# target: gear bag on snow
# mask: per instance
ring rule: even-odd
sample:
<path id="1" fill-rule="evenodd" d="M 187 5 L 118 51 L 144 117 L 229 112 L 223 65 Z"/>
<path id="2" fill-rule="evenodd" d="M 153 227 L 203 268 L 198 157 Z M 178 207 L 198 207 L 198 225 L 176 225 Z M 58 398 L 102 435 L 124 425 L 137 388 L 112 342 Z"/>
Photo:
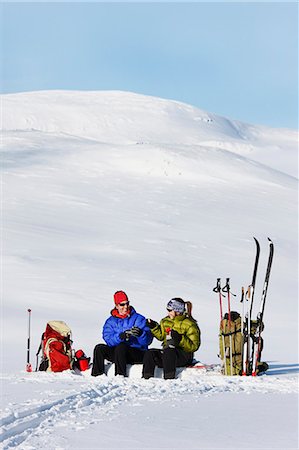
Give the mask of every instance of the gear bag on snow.
<path id="1" fill-rule="evenodd" d="M 87 357 L 83 351 L 83 350 L 80 349 L 75 352 L 75 359 L 73 364 L 73 368 L 77 368 L 78 370 L 83 371 L 87 370 L 90 366 L 90 357 Z"/>
<path id="2" fill-rule="evenodd" d="M 225 365 L 221 370 L 228 375 L 240 375 L 242 371 L 242 358 L 243 340 L 243 336 L 241 332 L 241 317 L 238 312 L 232 311 L 230 315 L 230 321 L 229 319 L 229 315 L 226 313 L 220 323 L 219 343 L 220 349 L 220 356 L 222 360 Z M 231 368 L 231 357 L 232 359 L 232 371 Z M 223 346 L 223 341 L 224 343 L 224 349 Z"/>
<path id="3" fill-rule="evenodd" d="M 231 314 L 231 318 L 230 322 L 228 313 L 225 314 L 223 319 L 220 323 L 219 343 L 220 349 L 220 357 L 225 365 L 222 369 L 222 373 L 226 373 L 228 375 L 241 375 L 242 373 L 243 336 L 241 329 L 241 317 L 238 312 L 232 311 Z M 268 364 L 265 362 L 258 361 L 257 366 L 257 373 L 263 373 L 269 368 Z M 250 335 L 253 340 L 258 322 L 255 320 L 251 320 Z M 223 351 L 223 340 L 222 335 L 224 338 L 225 351 Z M 230 347 L 230 335 L 231 336 L 232 350 Z M 261 340 L 261 350 L 263 346 L 263 340 Z M 231 356 L 232 358 L 232 371 L 231 368 Z M 262 329 L 265 327 L 262 323 Z"/>
<path id="4" fill-rule="evenodd" d="M 47 323 L 46 329 L 42 336 L 41 343 L 37 355 L 37 364 L 36 371 L 38 366 L 38 355 L 42 349 L 42 359 L 38 369 L 39 371 L 56 372 L 61 372 L 72 368 L 73 362 L 72 349 L 71 330 L 65 322 L 61 321 L 51 321 Z"/>

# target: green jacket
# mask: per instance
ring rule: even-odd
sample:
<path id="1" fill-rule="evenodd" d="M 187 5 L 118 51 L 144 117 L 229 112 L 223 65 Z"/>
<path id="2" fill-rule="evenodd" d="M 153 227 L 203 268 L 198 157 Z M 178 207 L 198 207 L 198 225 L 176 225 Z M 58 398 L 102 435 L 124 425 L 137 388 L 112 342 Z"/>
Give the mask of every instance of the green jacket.
<path id="1" fill-rule="evenodd" d="M 179 348 L 187 352 L 194 353 L 199 347 L 201 342 L 200 337 L 200 330 L 196 322 L 192 319 L 183 314 L 175 317 L 174 319 L 170 319 L 168 316 L 164 318 L 160 321 L 160 324 L 153 328 L 151 331 L 154 337 L 163 342 L 163 347 L 167 346 L 166 345 L 166 338 L 167 334 L 166 329 L 168 328 L 172 329 L 176 331 L 183 336 L 179 344 Z"/>

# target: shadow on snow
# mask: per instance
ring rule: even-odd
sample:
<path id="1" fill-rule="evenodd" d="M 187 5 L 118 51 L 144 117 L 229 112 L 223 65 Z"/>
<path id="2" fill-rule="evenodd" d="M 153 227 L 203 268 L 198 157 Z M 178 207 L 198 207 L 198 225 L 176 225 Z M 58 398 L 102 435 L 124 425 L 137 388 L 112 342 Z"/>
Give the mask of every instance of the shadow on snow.
<path id="1" fill-rule="evenodd" d="M 268 375 L 275 375 L 288 374 L 292 374 L 299 373 L 299 363 L 289 364 L 277 364 L 269 362 L 269 368 L 266 373 Z"/>

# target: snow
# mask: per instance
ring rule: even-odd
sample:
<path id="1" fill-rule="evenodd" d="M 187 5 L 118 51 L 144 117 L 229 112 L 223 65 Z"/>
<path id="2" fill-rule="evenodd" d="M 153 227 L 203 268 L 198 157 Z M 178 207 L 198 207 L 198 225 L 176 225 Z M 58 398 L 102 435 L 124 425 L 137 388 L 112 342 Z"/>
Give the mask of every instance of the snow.
<path id="1" fill-rule="evenodd" d="M 37 449 L 46 448 L 60 449 L 133 448 L 239 448 L 248 427 L 255 430 L 245 440 L 248 448 L 298 448 L 298 274 L 297 157 L 298 134 L 295 130 L 275 129 L 233 121 L 182 103 L 126 92 L 111 91 L 95 92 L 50 91 L 2 95 L 2 228 L 3 232 L 2 267 L 2 434 L 3 448 Z M 87 372 L 82 376 L 69 372 L 58 374 L 26 373 L 27 307 L 32 309 L 31 363 L 48 320 L 64 320 L 73 330 L 74 348 L 82 348 L 90 357 L 95 344 L 102 341 L 101 330 L 112 306 L 112 294 L 119 289 L 125 289 L 138 312 L 157 320 L 165 316 L 165 304 L 174 295 L 191 301 L 202 332 L 202 344 L 196 356 L 205 363 L 217 363 L 219 312 L 218 298 L 212 291 L 218 277 L 230 277 L 232 290 L 237 294 L 231 306 L 240 312 L 241 286 L 249 285 L 252 273 L 255 247 L 253 235 L 261 242 L 261 256 L 254 310 L 256 315 L 266 268 L 269 235 L 275 244 L 275 254 L 266 303 L 263 359 L 270 364 L 270 370 L 259 378 L 224 377 L 218 371 L 184 370 L 174 381 L 140 379 L 141 366 L 133 366 L 127 379 L 111 376 L 93 379 Z M 151 347 L 160 346 L 156 340 Z"/>
<path id="2" fill-rule="evenodd" d="M 118 377 L 110 378 L 105 377 L 94 378 L 74 375 L 70 373 L 52 374 L 43 373 L 19 374 L 14 380 L 4 376 L 3 382 L 9 393 L 14 388 L 14 401 L 8 404 L 4 411 L 4 448 L 49 448 L 49 439 L 53 448 L 116 448 L 144 448 L 187 449 L 210 448 L 239 448 L 243 433 L 247 432 L 249 424 L 255 430 L 246 437 L 246 448 L 261 448 L 261 440 L 264 444 L 263 448 L 296 448 L 297 406 L 296 397 L 297 383 L 295 377 L 277 377 L 273 369 L 271 375 L 257 378 L 247 378 L 225 377 L 218 373 L 201 372 L 199 376 L 193 371 L 183 371 L 180 378 L 166 381 L 160 378 L 148 380 Z M 116 432 L 120 428 L 120 437 Z"/>

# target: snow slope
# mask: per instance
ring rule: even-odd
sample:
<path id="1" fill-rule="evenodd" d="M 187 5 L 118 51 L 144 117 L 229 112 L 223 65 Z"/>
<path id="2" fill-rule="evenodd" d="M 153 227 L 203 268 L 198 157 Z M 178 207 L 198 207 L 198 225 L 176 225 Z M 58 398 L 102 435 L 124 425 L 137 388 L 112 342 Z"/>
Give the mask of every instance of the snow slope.
<path id="1" fill-rule="evenodd" d="M 0 440 L 4 442 L 4 448 L 41 449 L 51 448 L 68 449 L 96 449 L 137 448 L 162 449 L 239 448 L 246 432 L 246 448 L 269 448 L 273 449 L 296 448 L 296 395 L 297 385 L 296 378 L 271 376 L 264 376 L 257 379 L 233 377 L 229 380 L 219 374 L 200 373 L 200 376 L 184 372 L 185 377 L 172 381 L 166 381 L 162 379 L 125 379 L 120 377 L 104 379 L 85 378 L 67 373 L 57 374 L 48 374 L 44 373 L 19 375 L 13 380 L 9 377 L 4 377 L 3 383 L 8 392 L 14 391 L 14 402 L 8 403 L 4 411 L 3 429 Z M 248 434 L 248 427 L 252 427 L 254 432 Z M 117 430 L 124 427 L 119 436 Z M 183 417 L 187 411 L 188 421 Z"/>
<path id="2" fill-rule="evenodd" d="M 192 144 L 227 150 L 250 158 L 291 174 L 297 177 L 298 163 L 296 148 L 298 141 L 298 136 L 295 130 L 282 130 L 247 124 L 215 115 L 186 104 L 143 95 L 119 91 L 77 92 L 68 91 L 44 91 L 29 93 L 13 94 L 2 96 L 3 120 L 3 130 L 32 131 L 40 131 L 55 134 L 60 134 L 92 140 L 102 143 L 121 144 L 149 143 L 154 144 Z"/>
<path id="3" fill-rule="evenodd" d="M 243 402 L 253 413 L 250 420 L 262 433 L 262 448 L 296 448 L 297 430 L 298 335 L 297 232 L 297 132 L 290 130 L 276 130 L 229 120 L 178 102 L 122 92 L 74 92 L 54 91 L 3 95 L 1 99 L 2 111 L 3 258 L 2 348 L 4 399 L 4 448 L 44 448 L 47 435 L 55 430 L 54 448 L 120 448 L 119 437 L 113 435 L 114 417 L 127 421 L 130 432 L 121 446 L 125 447 L 172 448 L 179 433 L 177 424 L 181 415 L 188 413 L 193 418 L 184 433 L 186 448 L 231 448 L 232 427 L 225 427 L 218 407 L 222 404 L 232 408 L 232 420 L 238 425 L 233 433 L 241 438 Z M 175 295 L 193 301 L 194 313 L 202 331 L 202 344 L 196 356 L 206 362 L 217 363 L 219 307 L 217 297 L 212 291 L 217 277 L 230 277 L 232 289 L 237 295 L 232 307 L 240 311 L 240 286 L 250 283 L 255 248 L 252 235 L 260 240 L 262 250 L 256 297 L 257 304 L 261 294 L 267 256 L 267 235 L 275 242 L 275 254 L 266 307 L 263 358 L 270 362 L 271 372 L 257 380 L 227 379 L 219 374 L 191 375 L 173 382 L 108 379 L 95 380 L 66 373 L 55 375 L 22 373 L 26 359 L 27 307 L 32 308 L 32 361 L 47 320 L 65 320 L 73 330 L 74 346 L 91 355 L 94 345 L 101 340 L 101 328 L 110 310 L 114 291 L 124 288 L 138 311 L 156 320 L 165 315 L 165 303 Z M 270 425 L 284 422 L 287 410 L 292 417 L 278 434 Z M 260 424 L 264 404 L 267 412 L 266 427 Z M 192 437 L 198 430 L 198 422 L 204 427 L 195 443 Z M 212 417 L 219 432 L 216 436 L 210 425 Z M 252 439 L 249 448 L 259 448 L 260 443 Z M 157 443 L 150 431 L 157 430 Z M 66 428 L 70 417 L 73 428 Z"/>

